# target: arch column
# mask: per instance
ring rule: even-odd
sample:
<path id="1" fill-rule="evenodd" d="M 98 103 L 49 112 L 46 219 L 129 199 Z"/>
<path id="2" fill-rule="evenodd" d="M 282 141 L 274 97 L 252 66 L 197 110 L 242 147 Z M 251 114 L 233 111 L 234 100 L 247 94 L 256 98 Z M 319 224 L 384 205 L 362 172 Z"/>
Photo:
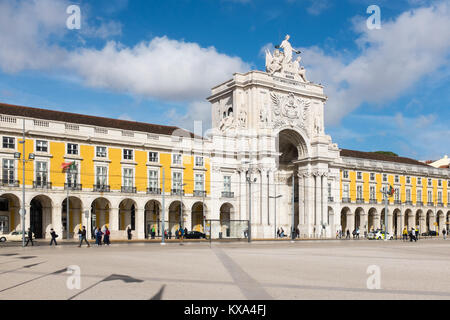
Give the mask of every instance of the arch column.
<path id="1" fill-rule="evenodd" d="M 305 177 L 305 192 L 304 196 L 305 202 L 305 207 L 306 215 L 305 213 L 306 223 L 306 231 L 308 236 L 311 237 L 312 235 L 313 228 L 314 222 L 314 189 L 313 191 L 314 184 L 314 180 L 312 175 L 308 173 Z"/>
<path id="2" fill-rule="evenodd" d="M 268 216 L 268 195 L 269 197 L 268 190 L 268 170 L 263 168 L 260 172 L 261 182 L 261 200 L 260 217 L 259 222 L 261 225 L 265 225 L 268 220 L 267 218 Z"/>
<path id="3" fill-rule="evenodd" d="M 314 196 L 314 210 L 315 218 L 314 222 L 315 230 L 315 235 L 313 236 L 320 236 L 321 228 L 321 208 L 322 204 L 321 197 L 322 192 L 321 191 L 321 177 L 319 173 L 317 173 L 314 177 L 314 189 L 315 193 Z"/>
<path id="4" fill-rule="evenodd" d="M 328 196 L 327 198 L 328 191 L 328 187 L 327 189 L 328 183 L 328 177 L 326 173 L 322 175 L 321 180 L 321 220 L 322 220 L 324 224 L 329 225 L 328 216 Z M 327 229 L 323 230 L 326 232 Z M 326 235 L 327 234 L 323 235 L 326 236 Z"/>
<path id="5" fill-rule="evenodd" d="M 387 229 L 388 233 L 392 234 L 394 229 L 394 223 L 393 223 L 394 221 L 393 216 L 394 218 L 392 210 L 388 210 L 388 215 L 387 219 L 388 219 L 387 223 L 388 223 L 387 227 L 388 227 Z"/>
<path id="6" fill-rule="evenodd" d="M 62 218 L 61 213 L 62 215 L 62 209 L 60 205 L 54 205 L 51 210 L 52 220 L 52 227 L 54 230 L 59 236 L 61 239 L 63 236 L 63 231 Z"/>
<path id="7" fill-rule="evenodd" d="M 142 206 L 137 206 L 139 205 L 135 204 L 135 227 L 136 235 L 137 239 L 145 239 L 145 223 L 144 210 Z"/>
<path id="8" fill-rule="evenodd" d="M 188 229 L 188 231 L 191 231 L 192 229 L 192 211 L 191 209 L 187 207 L 187 204 L 183 210 L 182 209 L 183 213 L 183 227 Z"/>
<path id="9" fill-rule="evenodd" d="M 111 207 L 110 210 L 110 215 L 109 220 L 110 230 L 113 231 L 119 231 L 119 208 L 115 207 Z"/>
<path id="10" fill-rule="evenodd" d="M 355 213 L 353 213 L 349 210 L 346 215 L 346 222 L 347 228 L 350 232 L 351 235 L 352 233 L 355 228 Z M 346 229 L 345 232 L 347 231 Z"/>
<path id="11" fill-rule="evenodd" d="M 305 234 L 306 217 L 305 216 L 305 197 L 304 199 L 305 193 L 304 187 L 305 183 L 305 180 L 303 174 L 298 174 L 298 192 L 299 212 L 299 225 L 300 225 L 299 229 L 301 234 Z"/>
<path id="12" fill-rule="evenodd" d="M 362 236 L 366 233 L 364 232 L 368 232 L 368 213 L 360 211 L 360 237 L 364 237 Z"/>
<path id="13" fill-rule="evenodd" d="M 398 224 L 397 236 L 401 236 L 404 228 L 404 212 L 402 212 L 400 211 L 397 217 L 397 226 Z"/>
<path id="14" fill-rule="evenodd" d="M 430 230 L 435 231 L 436 231 L 436 226 L 434 224 L 436 221 L 436 217 L 434 211 L 430 216 Z"/>

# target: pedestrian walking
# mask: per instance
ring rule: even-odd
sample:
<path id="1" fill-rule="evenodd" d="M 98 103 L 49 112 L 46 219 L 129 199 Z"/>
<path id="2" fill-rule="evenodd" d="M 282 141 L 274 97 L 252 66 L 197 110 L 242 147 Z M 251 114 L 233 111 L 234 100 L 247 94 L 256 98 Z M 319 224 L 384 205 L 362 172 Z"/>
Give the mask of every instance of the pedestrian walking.
<path id="1" fill-rule="evenodd" d="M 403 241 L 407 241 L 408 236 L 408 232 L 406 227 L 405 226 L 402 232 L 403 237 Z"/>
<path id="2" fill-rule="evenodd" d="M 350 232 L 348 228 L 346 234 L 346 239 L 350 239 Z"/>
<path id="3" fill-rule="evenodd" d="M 151 238 L 154 239 L 155 239 L 155 229 L 154 225 L 151 229 Z"/>
<path id="4" fill-rule="evenodd" d="M 130 226 L 129 228 L 128 226 L 127 231 L 128 240 L 132 240 L 132 232 Z"/>
<path id="5" fill-rule="evenodd" d="M 96 242 L 97 237 L 98 227 L 95 227 L 93 235 L 93 239 L 95 240 L 95 245 L 97 245 L 97 240 Z"/>
<path id="6" fill-rule="evenodd" d="M 167 240 L 168 236 L 168 233 L 166 229 L 164 232 L 164 236 Z"/>
<path id="7" fill-rule="evenodd" d="M 300 234 L 299 228 L 297 226 L 296 231 L 296 238 L 299 238 Z"/>
<path id="8" fill-rule="evenodd" d="M 284 238 L 285 236 L 284 230 L 285 229 L 281 228 L 280 235 L 281 238 Z"/>
<path id="9" fill-rule="evenodd" d="M 188 231 L 188 230 L 185 226 L 185 228 L 182 235 L 184 236 L 187 235 Z"/>
<path id="10" fill-rule="evenodd" d="M 353 239 L 357 238 L 356 237 L 356 230 L 355 228 L 352 232 Z"/>
<path id="11" fill-rule="evenodd" d="M 277 238 L 280 238 L 280 233 L 281 235 L 280 229 L 279 227 L 277 230 Z"/>
<path id="12" fill-rule="evenodd" d="M 356 234 L 357 239 L 361 238 L 360 237 L 360 229 L 358 228 L 357 227 Z"/>
<path id="13" fill-rule="evenodd" d="M 411 237 L 410 241 L 411 243 L 414 239 L 415 243 L 417 241 L 416 236 L 416 232 L 414 228 L 412 226 L 411 231 Z"/>
<path id="14" fill-rule="evenodd" d="M 107 226 L 106 228 L 105 226 L 104 239 L 104 244 L 109 246 L 110 244 L 110 231 Z"/>
<path id="15" fill-rule="evenodd" d="M 30 228 L 28 228 L 28 236 L 27 241 L 25 246 L 28 246 L 28 243 L 31 241 L 32 246 L 34 246 L 33 238 L 33 234 Z"/>
<path id="16" fill-rule="evenodd" d="M 98 230 L 96 234 L 96 242 L 97 246 L 101 246 L 102 244 L 102 239 L 103 233 L 99 227 Z"/>
<path id="17" fill-rule="evenodd" d="M 445 239 L 446 241 L 446 231 L 445 227 L 442 231 L 444 241 Z"/>
<path id="18" fill-rule="evenodd" d="M 56 238 L 57 238 L 58 236 L 52 227 L 50 231 L 51 238 L 50 247 L 54 242 L 55 246 L 57 246 Z"/>
<path id="19" fill-rule="evenodd" d="M 418 227 L 416 227 L 415 232 L 415 240 L 416 242 L 419 238 L 419 231 Z"/>
<path id="20" fill-rule="evenodd" d="M 90 247 L 90 245 L 87 239 L 86 238 L 86 227 L 84 226 L 83 225 L 82 230 L 79 230 L 79 234 L 81 234 L 81 239 L 79 245 L 80 248 L 84 239 L 84 241 L 85 241 L 88 247 Z"/>

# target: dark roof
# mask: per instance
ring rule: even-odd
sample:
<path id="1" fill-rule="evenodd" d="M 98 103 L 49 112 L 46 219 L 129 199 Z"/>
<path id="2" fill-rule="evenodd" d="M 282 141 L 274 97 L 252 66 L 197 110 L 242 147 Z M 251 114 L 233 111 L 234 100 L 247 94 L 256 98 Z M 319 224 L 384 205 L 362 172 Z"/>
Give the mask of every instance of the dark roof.
<path id="1" fill-rule="evenodd" d="M 22 117 L 33 118 L 48 120 L 59 121 L 69 123 L 87 125 L 110 128 L 114 128 L 118 129 L 166 135 L 171 135 L 176 130 L 181 130 L 185 133 L 188 133 L 191 138 L 194 137 L 194 134 L 178 127 L 152 124 L 147 123 L 130 121 L 86 115 L 66 112 L 56 111 L 45 109 L 20 106 L 0 103 L 0 114 Z"/>
<path id="2" fill-rule="evenodd" d="M 340 154 L 343 157 L 349 157 L 366 159 L 384 161 L 392 162 L 401 163 L 412 165 L 418 165 L 422 166 L 431 167 L 424 163 L 414 159 L 402 157 L 386 155 L 373 152 L 367 152 L 344 149 L 341 149 Z"/>

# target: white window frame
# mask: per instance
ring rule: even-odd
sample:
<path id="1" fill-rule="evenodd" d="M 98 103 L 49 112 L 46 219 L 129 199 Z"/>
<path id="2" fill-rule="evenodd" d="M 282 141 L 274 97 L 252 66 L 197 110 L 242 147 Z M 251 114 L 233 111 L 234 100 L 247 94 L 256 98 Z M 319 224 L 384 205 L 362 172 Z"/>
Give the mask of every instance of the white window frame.
<path id="1" fill-rule="evenodd" d="M 2 148 L 5 149 L 10 149 L 15 150 L 16 148 L 16 139 L 15 137 L 7 136 L 3 136 L 2 139 Z M 6 147 L 5 144 L 5 139 L 12 139 L 12 143 L 10 141 L 6 142 Z M 12 145 L 12 148 L 11 146 Z"/>
<path id="2" fill-rule="evenodd" d="M 151 151 L 149 151 L 148 156 L 148 161 L 152 163 L 159 163 L 159 152 Z M 155 154 L 156 156 L 156 161 L 153 160 L 155 159 L 151 157 L 151 154 Z"/>
<path id="3" fill-rule="evenodd" d="M 357 200 L 362 200 L 363 198 L 363 185 L 359 184 L 358 186 L 357 184 Z"/>
<path id="4" fill-rule="evenodd" d="M 49 153 L 49 142 L 46 140 L 36 140 L 35 145 L 35 152 L 45 153 Z M 43 147 L 38 144 L 40 143 L 45 143 L 45 145 L 46 151 L 38 150 L 38 147 Z"/>
<path id="5" fill-rule="evenodd" d="M 370 179 L 369 177 L 370 181 L 375 181 L 376 179 L 376 174 L 374 173 L 370 173 Z"/>
<path id="6" fill-rule="evenodd" d="M 108 186 L 109 184 L 109 180 L 108 173 L 109 169 L 107 165 L 96 165 L 95 168 L 95 185 L 100 187 L 103 186 Z M 106 177 L 103 185 L 97 182 L 100 180 L 98 180 L 100 176 L 99 175 L 98 168 L 106 168 L 106 170 L 105 177 Z"/>
<path id="7" fill-rule="evenodd" d="M 133 167 L 123 167 L 122 170 L 122 185 L 123 187 L 127 187 L 131 188 L 135 187 L 135 171 Z M 132 174 L 131 177 L 125 175 L 125 171 L 127 170 L 128 172 L 128 170 L 131 171 Z M 124 182 L 129 178 L 131 178 L 131 185 L 128 185 Z"/>
<path id="8" fill-rule="evenodd" d="M 349 179 L 349 171 L 347 170 L 343 170 L 343 179 Z"/>
<path id="9" fill-rule="evenodd" d="M 10 183 L 14 183 L 16 180 L 17 176 L 16 172 L 17 168 L 16 167 L 16 163 L 15 159 L 7 158 L 3 158 L 1 162 L 1 166 L 2 182 Z M 12 167 L 5 168 L 5 162 L 12 163 Z M 9 172 L 12 172 L 13 176 L 11 181 L 9 178 L 10 178 L 10 174 Z M 7 173 L 8 171 L 8 176 L 6 178 L 5 175 L 5 169 Z"/>
<path id="10" fill-rule="evenodd" d="M 369 189 L 370 195 L 370 199 L 372 200 L 376 200 L 376 186 L 372 185 L 371 187 L 370 185 L 370 191 Z"/>
<path id="11" fill-rule="evenodd" d="M 159 169 L 157 168 L 152 168 L 148 170 L 148 188 L 151 189 L 153 188 L 154 189 L 158 190 L 160 187 L 159 179 L 160 175 Z M 151 172 L 156 172 L 156 176 L 154 179 L 153 177 L 152 179 Z"/>
<path id="12" fill-rule="evenodd" d="M 203 167 L 204 165 L 204 157 L 202 156 L 195 156 L 195 166 L 198 167 Z M 198 160 L 199 159 L 201 159 L 201 163 L 199 165 Z"/>
<path id="13" fill-rule="evenodd" d="M 172 171 L 172 188 L 170 189 L 177 190 L 183 190 L 183 172 L 181 171 L 176 170 Z M 176 174 L 180 176 L 181 178 L 181 180 L 175 186 L 175 182 L 179 180 L 174 179 Z"/>
<path id="14" fill-rule="evenodd" d="M 223 184 L 224 192 L 231 192 L 231 176 L 229 175 L 224 175 L 223 178 Z"/>
<path id="15" fill-rule="evenodd" d="M 177 153 L 173 153 L 172 156 L 172 164 L 175 165 L 182 165 L 182 160 L 183 162 L 182 155 L 183 154 Z M 180 161 L 175 161 L 176 159 Z"/>
<path id="16" fill-rule="evenodd" d="M 79 155 L 79 144 L 71 143 L 67 143 L 66 152 L 67 150 L 67 155 Z M 77 148 L 68 148 L 71 146 L 75 146 Z M 73 151 L 76 151 L 76 153 L 73 153 Z"/>
<path id="17" fill-rule="evenodd" d="M 205 174 L 203 173 L 195 173 L 194 176 L 194 191 L 205 191 Z M 197 189 L 197 184 L 199 181 L 197 179 L 198 176 L 201 176 L 201 184 L 202 188 L 201 189 Z"/>
<path id="18" fill-rule="evenodd" d="M 96 146 L 95 153 L 95 157 L 98 158 L 108 158 L 108 148 L 105 146 Z M 104 150 L 105 152 L 103 156 L 99 155 L 99 150 L 100 148 L 104 148 L 106 150 Z"/>
<path id="19" fill-rule="evenodd" d="M 348 183 L 344 184 L 343 185 L 343 198 L 347 198 L 346 199 L 350 198 L 350 188 Z"/>
<path id="20" fill-rule="evenodd" d="M 41 182 L 47 184 L 50 182 L 49 169 L 49 163 L 48 161 L 36 160 L 35 169 L 35 180 L 37 184 L 38 180 L 39 173 L 43 172 L 45 171 L 39 171 L 38 169 L 39 165 L 37 164 L 42 163 L 44 163 L 46 166 L 46 170 L 45 172 L 46 176 L 46 180 Z"/>
<path id="21" fill-rule="evenodd" d="M 133 161 L 134 159 L 134 150 L 132 149 L 128 149 L 124 148 L 122 151 L 122 159 L 126 161 Z M 128 157 L 131 153 L 131 159 L 128 159 L 124 156 L 126 156 L 126 153 Z M 132 152 L 127 152 L 130 151 Z"/>

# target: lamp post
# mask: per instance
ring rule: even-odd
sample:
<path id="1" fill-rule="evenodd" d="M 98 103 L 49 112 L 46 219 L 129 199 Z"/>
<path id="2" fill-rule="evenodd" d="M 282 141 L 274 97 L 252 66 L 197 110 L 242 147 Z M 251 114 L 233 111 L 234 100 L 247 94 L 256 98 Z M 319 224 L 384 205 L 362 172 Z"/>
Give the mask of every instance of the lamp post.
<path id="1" fill-rule="evenodd" d="M 165 245 L 165 170 L 163 166 L 162 171 L 162 212 L 162 238 L 161 245 Z"/>
<path id="2" fill-rule="evenodd" d="M 277 209 L 276 203 L 276 199 L 280 198 L 283 196 L 281 195 L 277 195 L 273 196 L 269 196 L 269 198 L 274 199 L 274 234 L 275 240 L 277 237 L 277 228 L 276 211 L 276 207 Z M 276 183 L 275 185 L 275 195 L 276 193 Z"/>
<path id="3" fill-rule="evenodd" d="M 182 199 L 183 191 L 183 187 L 187 185 L 188 184 L 182 184 L 180 185 L 181 187 L 179 191 L 180 193 L 180 232 L 182 228 L 183 230 L 183 216 L 182 211 L 183 213 L 182 206 Z"/>
<path id="4" fill-rule="evenodd" d="M 25 119 L 23 119 L 23 129 L 22 131 L 23 137 L 22 141 L 19 141 L 19 144 L 22 144 L 23 149 L 22 158 L 23 175 L 22 180 L 22 194 L 23 194 L 21 214 L 22 228 L 22 247 L 26 246 L 25 245 L 25 216 L 26 212 L 25 205 L 25 166 L 26 162 L 32 161 L 35 159 L 35 155 L 32 153 L 29 154 L 29 158 L 27 161 L 25 158 Z M 20 153 L 15 153 L 15 158 L 20 159 Z"/>
<path id="5" fill-rule="evenodd" d="M 252 220 L 252 216 L 251 197 L 251 185 L 257 181 L 256 177 L 253 180 L 251 179 L 252 163 L 250 160 L 244 160 L 243 159 L 242 164 L 249 164 L 249 168 L 246 173 L 246 181 L 248 182 L 249 186 L 249 192 L 248 197 L 249 207 L 248 226 L 248 230 L 247 234 L 248 242 L 251 243 L 251 236 Z"/>

